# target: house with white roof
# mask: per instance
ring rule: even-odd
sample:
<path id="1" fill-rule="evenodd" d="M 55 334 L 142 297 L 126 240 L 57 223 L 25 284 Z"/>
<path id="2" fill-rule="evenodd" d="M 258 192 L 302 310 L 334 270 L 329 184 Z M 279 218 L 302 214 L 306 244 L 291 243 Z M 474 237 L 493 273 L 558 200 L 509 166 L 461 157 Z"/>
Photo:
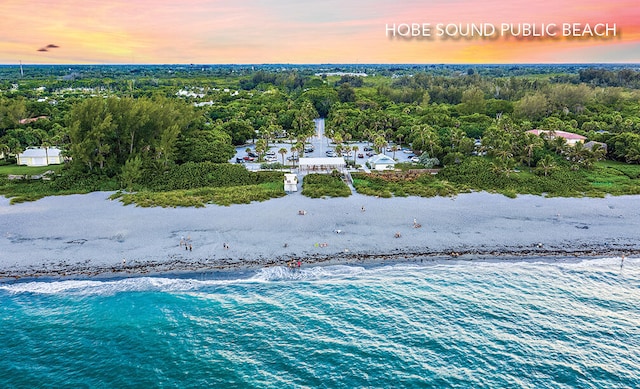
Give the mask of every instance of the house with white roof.
<path id="1" fill-rule="evenodd" d="M 553 139 L 559 137 L 564 138 L 568 145 L 574 146 L 576 143 L 580 142 L 584 143 L 587 138 L 581 135 L 569 132 L 563 131 L 554 131 L 534 129 L 527 132 L 538 136 L 542 134 L 549 139 Z"/>
<path id="2" fill-rule="evenodd" d="M 396 161 L 392 158 L 384 154 L 378 154 L 368 158 L 367 162 L 372 170 L 386 170 L 395 168 Z"/>
<path id="3" fill-rule="evenodd" d="M 63 163 L 63 158 L 61 154 L 61 150 L 55 147 L 44 148 L 40 147 L 27 148 L 23 153 L 19 153 L 17 157 L 17 165 L 36 166 L 47 166 L 53 164 L 59 164 Z"/>

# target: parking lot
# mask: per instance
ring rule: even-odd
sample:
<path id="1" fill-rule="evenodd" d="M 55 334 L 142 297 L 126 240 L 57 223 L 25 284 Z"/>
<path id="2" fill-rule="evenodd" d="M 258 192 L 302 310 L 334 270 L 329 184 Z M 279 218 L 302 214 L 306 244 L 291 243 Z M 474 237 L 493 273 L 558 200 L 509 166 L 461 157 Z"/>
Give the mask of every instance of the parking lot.
<path id="1" fill-rule="evenodd" d="M 269 151 L 264 161 L 259 163 L 254 144 L 245 145 L 236 147 L 236 154 L 229 161 L 233 163 L 245 163 L 250 170 L 259 169 L 259 164 L 265 162 L 283 162 L 283 156 L 278 152 L 282 147 L 288 151 L 284 156 L 285 165 L 293 165 L 293 158 L 302 156 L 307 157 L 315 157 L 338 156 L 335 152 L 335 144 L 331 143 L 330 139 L 324 136 L 324 119 L 316 119 L 316 135 L 308 139 L 306 151 L 300 156 L 298 152 L 292 153 L 291 148 L 292 144 L 285 140 L 278 140 L 274 143 L 269 144 Z M 356 164 L 364 165 L 369 157 L 375 154 L 372 144 L 365 142 L 351 142 L 347 144 L 352 150 L 348 153 L 342 153 L 346 160 L 353 160 L 355 155 Z M 390 156 L 401 162 L 409 162 L 413 154 L 405 145 L 405 150 L 399 150 L 394 153 L 390 148 L 384 153 Z M 354 146 L 357 147 L 357 151 L 353 151 Z M 246 149 L 250 149 L 249 154 Z"/>

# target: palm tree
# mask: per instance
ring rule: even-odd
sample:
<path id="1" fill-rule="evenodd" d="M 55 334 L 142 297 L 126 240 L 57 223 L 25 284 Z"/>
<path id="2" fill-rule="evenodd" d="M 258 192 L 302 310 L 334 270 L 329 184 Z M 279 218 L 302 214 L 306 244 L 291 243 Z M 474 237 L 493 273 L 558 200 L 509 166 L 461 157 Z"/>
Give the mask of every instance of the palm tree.
<path id="1" fill-rule="evenodd" d="M 398 152 L 399 148 L 397 145 L 393 145 L 391 149 L 393 153 L 393 155 L 392 156 L 394 160 L 395 158 L 395 154 L 397 150 Z"/>
<path id="2" fill-rule="evenodd" d="M 353 159 L 355 165 L 356 159 L 356 155 L 359 149 L 360 148 L 356 145 L 354 145 L 353 147 L 352 145 L 353 155 Z"/>
<path id="3" fill-rule="evenodd" d="M 379 153 L 383 153 L 386 145 L 387 143 L 384 137 L 380 135 L 376 137 L 374 141 L 374 146 L 378 151 Z"/>
<path id="4" fill-rule="evenodd" d="M 264 154 L 268 149 L 268 143 L 266 139 L 262 138 L 257 140 L 255 145 L 256 151 L 257 154 L 258 152 L 259 160 L 260 161 L 262 161 Z"/>
<path id="5" fill-rule="evenodd" d="M 561 137 L 554 137 L 556 138 L 552 138 L 551 143 L 552 148 L 558 153 L 561 154 L 565 152 L 567 148 L 567 142 L 565 138 Z"/>
<path id="6" fill-rule="evenodd" d="M 287 153 L 287 149 L 283 147 L 279 149 L 278 152 L 282 157 L 282 164 L 285 165 L 285 156 Z"/>
<path id="7" fill-rule="evenodd" d="M 586 160 L 588 159 L 589 155 L 589 150 L 585 148 L 583 142 L 578 142 L 572 146 L 568 151 L 568 156 L 571 161 L 575 163 L 571 167 L 571 169 L 576 170 L 581 166 L 586 164 Z"/>
<path id="8" fill-rule="evenodd" d="M 47 140 L 43 140 L 41 143 L 41 147 L 43 147 L 45 151 L 46 163 L 47 167 L 49 164 L 48 153 L 48 149 L 51 145 L 50 144 Z"/>
<path id="9" fill-rule="evenodd" d="M 604 159 L 606 155 L 606 151 L 604 147 L 600 144 L 596 143 L 592 146 L 591 151 L 595 160 L 600 160 Z"/>
<path id="10" fill-rule="evenodd" d="M 550 171 L 554 169 L 556 165 L 555 160 L 551 155 L 545 155 L 538 163 L 537 165 L 539 170 L 541 170 L 544 172 L 544 176 L 547 176 Z"/>
<path id="11" fill-rule="evenodd" d="M 10 149 L 8 146 L 8 145 L 0 143 L 0 155 L 5 159 L 8 157 L 8 153 Z"/>
<path id="12" fill-rule="evenodd" d="M 18 165 L 20 165 L 20 158 L 19 156 L 24 150 L 20 145 L 19 143 L 17 146 L 13 148 L 13 153 L 16 157 L 17 166 Z"/>
<path id="13" fill-rule="evenodd" d="M 337 132 L 335 133 L 334 134 L 333 139 L 332 139 L 335 144 L 335 151 L 339 154 L 337 155 L 342 156 L 342 147 L 343 139 L 342 135 L 338 132 Z"/>
<path id="14" fill-rule="evenodd" d="M 454 150 L 458 147 L 463 138 L 466 136 L 465 132 L 458 128 L 451 130 L 450 135 L 451 148 Z"/>
<path id="15" fill-rule="evenodd" d="M 512 146 L 509 142 L 505 140 L 500 143 L 498 148 L 495 150 L 495 154 L 498 158 L 503 159 L 510 159 L 513 157 Z"/>
<path id="16" fill-rule="evenodd" d="M 401 149 L 402 145 L 402 141 L 404 137 L 405 136 L 401 133 L 399 133 L 396 136 L 397 140 L 397 144 Z"/>
<path id="17" fill-rule="evenodd" d="M 293 164 L 294 168 L 296 164 L 296 152 L 299 153 L 303 152 L 305 143 L 304 142 L 300 142 L 298 141 L 291 147 L 291 151 L 293 158 Z"/>
<path id="18" fill-rule="evenodd" d="M 531 168 L 531 161 L 534 151 L 542 146 L 543 142 L 540 137 L 530 133 L 525 133 L 524 140 L 525 144 L 523 150 L 526 156 L 529 168 Z"/>

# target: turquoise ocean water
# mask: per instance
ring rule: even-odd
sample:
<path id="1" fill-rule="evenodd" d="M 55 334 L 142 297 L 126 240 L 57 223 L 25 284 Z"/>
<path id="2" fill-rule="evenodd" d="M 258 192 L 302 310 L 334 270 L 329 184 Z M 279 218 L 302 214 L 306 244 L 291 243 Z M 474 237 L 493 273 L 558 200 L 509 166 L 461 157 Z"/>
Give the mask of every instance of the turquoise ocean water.
<path id="1" fill-rule="evenodd" d="M 621 269 L 619 257 L 561 262 L 552 260 L 521 262 L 443 262 L 366 267 L 351 266 L 311 267 L 292 272 L 282 267 L 241 274 L 148 277 L 107 280 L 61 280 L 0 284 L 0 388 L 189 387 L 317 387 L 336 388 L 383 387 L 535 388 L 640 388 L 640 259 L 626 259 Z"/>

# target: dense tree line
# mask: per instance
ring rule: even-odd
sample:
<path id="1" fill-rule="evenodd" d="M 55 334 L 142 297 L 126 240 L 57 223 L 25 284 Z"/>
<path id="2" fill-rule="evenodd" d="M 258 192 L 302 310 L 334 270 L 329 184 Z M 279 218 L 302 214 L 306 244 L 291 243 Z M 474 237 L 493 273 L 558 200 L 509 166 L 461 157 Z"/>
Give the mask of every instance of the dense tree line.
<path id="1" fill-rule="evenodd" d="M 77 69 L 37 68 L 20 78 L 18 74 L 0 79 L 0 154 L 14 155 L 31 146 L 59 146 L 65 150 L 75 171 L 121 178 L 126 183 L 140 182 L 141 175 L 165 172 L 187 163 L 226 162 L 233 156 L 235 146 L 253 143 L 260 154 L 265 153 L 277 138 L 287 139 L 300 149 L 313 133 L 313 118 L 326 117 L 326 133 L 336 144 L 338 150 L 347 149 L 351 141 L 361 140 L 380 150 L 398 151 L 400 147 L 410 147 L 418 154 L 447 165 L 459 163 L 474 155 L 487 155 L 497 173 L 510 174 L 517 164 L 546 175 L 557 166 L 570 165 L 588 169 L 596 159 L 606 158 L 640 164 L 640 73 L 632 68 L 491 66 L 383 66 L 367 65 L 348 67 L 265 67 L 255 70 L 248 66 L 194 67 L 81 67 Z M 608 147 L 569 148 L 556 138 L 531 136 L 526 130 L 573 131 Z M 197 88 L 199 97 L 177 95 L 177 90 Z M 0 75 L 6 75 L 9 68 L 0 68 Z M 42 120 L 23 120 L 44 116 Z"/>
<path id="2" fill-rule="evenodd" d="M 111 97 L 106 99 L 100 98 L 92 98 L 81 101 L 70 110 L 68 119 L 70 144 L 69 153 L 76 168 L 103 172 L 109 175 L 117 174 L 124 166 L 131 167 L 137 165 L 141 168 L 160 170 L 175 163 L 210 161 L 220 163 L 225 162 L 234 154 L 234 149 L 231 145 L 231 137 L 219 127 L 205 125 L 202 119 L 197 117 L 193 107 L 179 100 L 162 98 L 123 98 Z"/>

